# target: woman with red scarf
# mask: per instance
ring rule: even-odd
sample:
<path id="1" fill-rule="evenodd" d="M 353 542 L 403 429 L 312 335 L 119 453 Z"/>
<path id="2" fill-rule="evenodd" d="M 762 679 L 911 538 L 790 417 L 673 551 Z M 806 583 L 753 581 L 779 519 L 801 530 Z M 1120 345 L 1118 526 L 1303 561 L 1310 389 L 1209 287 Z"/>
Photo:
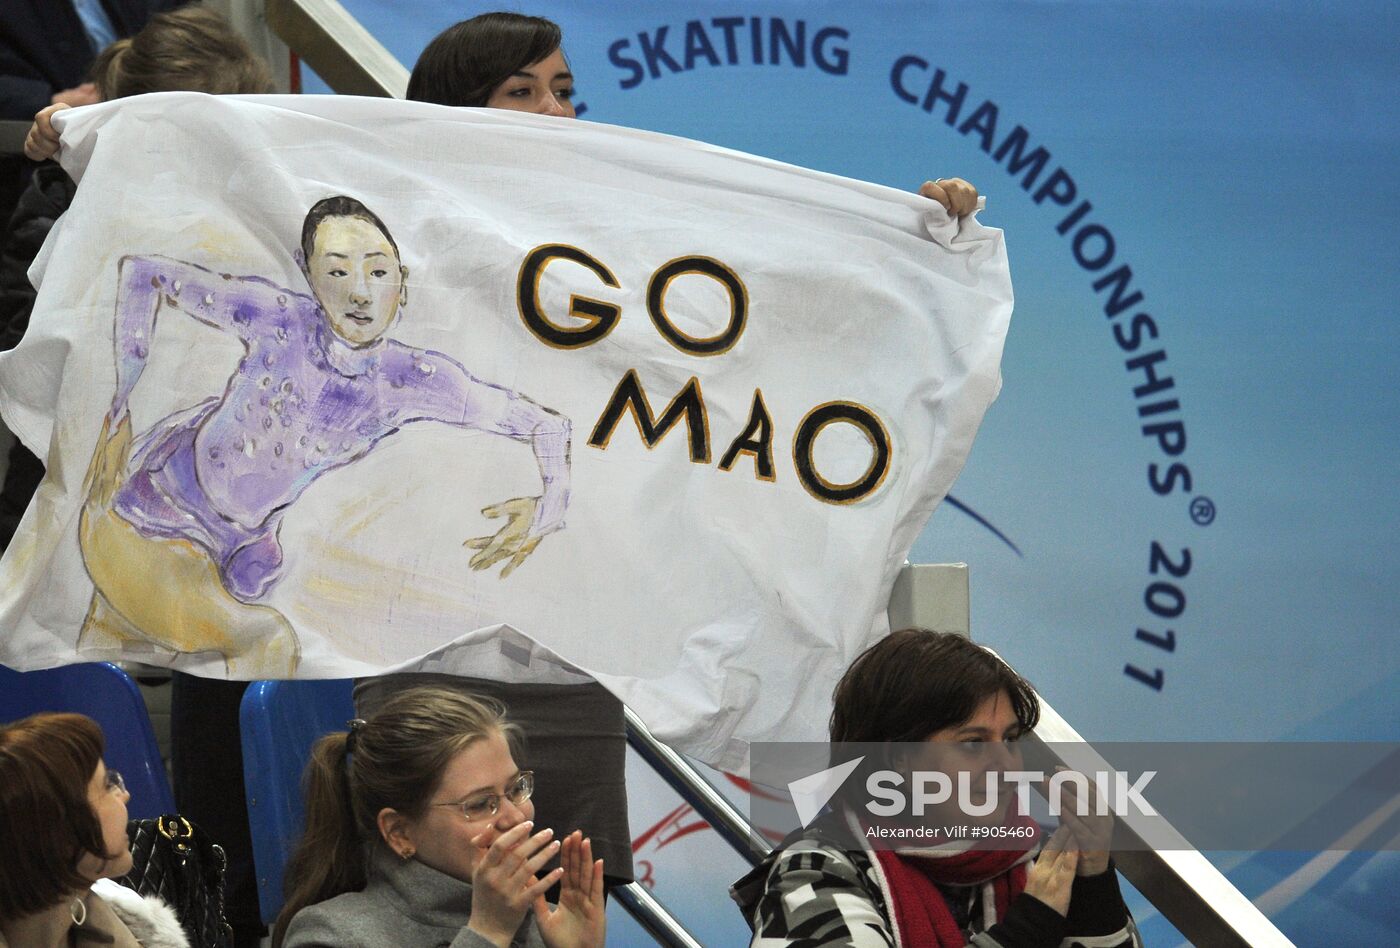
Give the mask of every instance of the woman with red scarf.
<path id="1" fill-rule="evenodd" d="M 733 886 L 732 894 L 754 931 L 753 948 L 834 946 L 924 948 L 972 945 L 984 948 L 1140 948 L 1141 940 L 1123 902 L 1109 856 L 1110 817 L 1076 817 L 1068 795 L 1060 826 L 1042 846 L 1038 827 L 1017 807 L 1015 794 L 994 788 L 997 773 L 1023 769 L 1014 742 L 1039 720 L 1039 702 L 1029 684 L 992 653 L 958 635 L 906 629 L 894 633 L 859 656 L 837 686 L 830 729 L 832 742 L 905 745 L 883 764 L 893 769 L 948 774 L 961 808 L 948 805 L 913 823 L 872 816 L 869 808 L 837 804 Z M 930 828 L 954 824 L 995 843 L 926 835 Z M 864 791 L 865 779 L 847 778 L 844 786 Z M 861 778 L 876 765 L 867 758 Z"/>

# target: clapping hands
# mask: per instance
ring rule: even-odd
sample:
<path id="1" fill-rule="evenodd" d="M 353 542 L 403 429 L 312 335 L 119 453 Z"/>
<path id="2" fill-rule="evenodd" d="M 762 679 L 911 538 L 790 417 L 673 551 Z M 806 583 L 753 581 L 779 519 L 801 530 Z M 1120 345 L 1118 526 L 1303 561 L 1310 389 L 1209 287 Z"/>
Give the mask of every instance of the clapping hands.
<path id="1" fill-rule="evenodd" d="M 525 916 L 532 908 L 543 939 L 549 948 L 595 948 L 604 944 L 606 918 L 604 907 L 603 861 L 592 859 L 591 842 L 578 831 L 565 838 L 561 846 L 548 828 L 532 834 L 533 822 L 522 822 L 494 839 L 477 864 L 472 876 L 473 896 L 469 928 L 501 948 L 509 945 Z M 543 895 L 556 881 L 562 884 L 558 906 L 549 906 Z M 561 850 L 561 865 L 539 878 L 538 873 Z M 485 834 L 473 840 L 476 844 Z"/>
<path id="2" fill-rule="evenodd" d="M 541 894 L 535 901 L 533 910 L 544 941 L 551 948 L 593 948 L 604 944 L 606 916 L 604 902 L 603 861 L 592 859 L 591 843 L 579 830 L 564 839 L 561 859 L 562 875 L 560 898 L 557 906 L 550 907 Z"/>

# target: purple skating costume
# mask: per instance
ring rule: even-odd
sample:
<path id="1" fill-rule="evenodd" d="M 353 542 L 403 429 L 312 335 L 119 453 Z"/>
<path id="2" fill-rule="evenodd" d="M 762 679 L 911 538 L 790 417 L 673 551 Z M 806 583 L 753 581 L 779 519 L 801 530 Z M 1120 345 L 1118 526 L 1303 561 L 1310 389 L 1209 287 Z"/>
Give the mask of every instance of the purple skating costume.
<path id="1" fill-rule="evenodd" d="M 247 602 L 262 596 L 277 581 L 283 558 L 277 535 L 283 513 L 318 476 L 363 457 L 381 440 L 411 422 L 434 421 L 501 434 L 532 445 L 544 482 L 530 535 L 539 536 L 560 528 L 568 501 L 569 420 L 513 392 L 471 377 L 460 364 L 442 353 L 415 349 L 384 337 L 358 349 L 335 335 L 314 297 L 282 288 L 260 278 L 216 274 L 192 264 L 159 257 L 127 257 L 121 262 L 116 333 L 118 388 L 112 415 L 119 418 L 145 364 L 157 312 L 163 303 L 239 336 L 247 351 L 224 394 L 166 417 L 141 436 L 112 507 L 145 536 L 192 541 L 210 553 L 230 594 Z"/>

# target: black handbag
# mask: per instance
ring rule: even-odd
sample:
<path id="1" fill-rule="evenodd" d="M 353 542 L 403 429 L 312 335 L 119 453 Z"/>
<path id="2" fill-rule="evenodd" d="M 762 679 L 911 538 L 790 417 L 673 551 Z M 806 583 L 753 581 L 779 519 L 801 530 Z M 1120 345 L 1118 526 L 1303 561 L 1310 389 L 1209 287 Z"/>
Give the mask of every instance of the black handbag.
<path id="1" fill-rule="evenodd" d="M 178 815 L 167 815 L 156 818 L 130 821 L 127 828 L 133 857 L 133 870 L 117 881 L 142 895 L 157 895 L 174 909 L 193 948 L 233 948 L 233 932 L 224 915 L 224 879 L 227 867 L 227 858 L 222 848 L 213 842 L 205 832 Z"/>

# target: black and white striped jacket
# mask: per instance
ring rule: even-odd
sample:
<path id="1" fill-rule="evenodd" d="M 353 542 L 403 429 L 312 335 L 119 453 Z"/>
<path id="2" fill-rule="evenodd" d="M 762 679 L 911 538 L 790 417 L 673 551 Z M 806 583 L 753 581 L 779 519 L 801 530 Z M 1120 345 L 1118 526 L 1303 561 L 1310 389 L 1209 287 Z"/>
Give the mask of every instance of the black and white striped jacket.
<path id="1" fill-rule="evenodd" d="M 902 944 L 887 908 L 888 896 L 876 863 L 869 851 L 844 849 L 816 827 L 789 839 L 765 861 L 733 885 L 730 892 L 754 933 L 750 948 L 826 948 L 833 945 L 854 948 L 920 948 Z M 969 945 L 979 948 L 1142 948 L 1142 943 L 1121 895 L 1113 869 L 1099 876 L 1076 878 L 1067 919 L 1025 892 L 1014 900 L 1005 918 L 985 929 L 980 911 L 973 910 L 982 894 L 979 886 L 939 886 Z"/>

